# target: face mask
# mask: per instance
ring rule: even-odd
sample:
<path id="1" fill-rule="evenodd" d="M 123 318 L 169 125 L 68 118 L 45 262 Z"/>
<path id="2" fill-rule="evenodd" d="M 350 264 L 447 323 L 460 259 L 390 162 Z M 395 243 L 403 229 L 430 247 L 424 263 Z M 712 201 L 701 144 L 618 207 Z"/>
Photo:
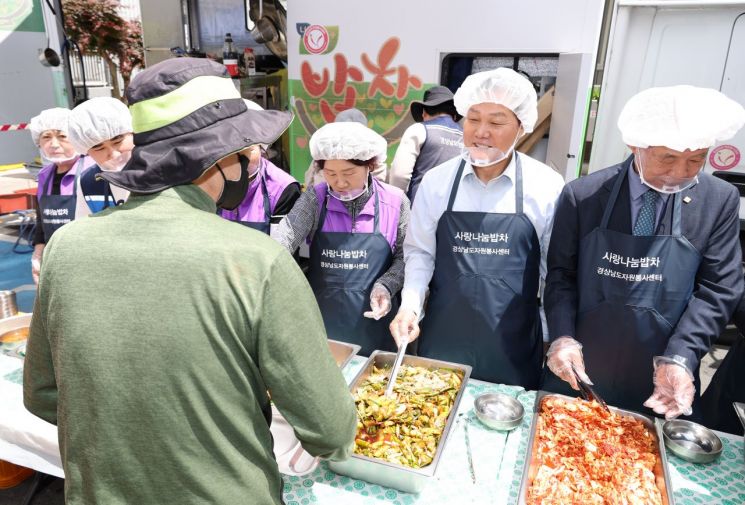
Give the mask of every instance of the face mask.
<path id="1" fill-rule="evenodd" d="M 513 150 L 520 135 L 520 131 L 509 149 L 505 152 L 495 147 L 469 147 L 463 146 L 461 153 L 461 158 L 475 167 L 484 167 L 493 165 L 506 159 Z"/>
<path id="2" fill-rule="evenodd" d="M 238 156 L 241 168 L 240 177 L 238 180 L 228 180 L 225 176 L 220 166 L 216 164 L 217 167 L 224 180 L 224 187 L 219 198 L 216 202 L 217 207 L 227 210 L 233 210 L 238 207 L 246 195 L 249 185 L 249 179 L 248 166 L 249 162 L 248 158 L 240 154 Z"/>
<path id="3" fill-rule="evenodd" d="M 683 178 L 671 176 L 664 176 L 660 178 L 662 181 L 662 187 L 657 187 L 651 184 L 644 178 L 641 156 L 635 155 L 634 159 L 638 170 L 641 182 L 648 187 L 660 193 L 667 194 L 674 194 L 685 190 L 698 183 L 698 175 L 691 178 Z"/>
<path id="4" fill-rule="evenodd" d="M 51 163 L 57 164 L 71 161 L 78 157 L 76 153 L 75 155 L 74 155 L 70 157 L 63 156 L 57 157 L 46 157 L 47 160 Z"/>
<path id="5" fill-rule="evenodd" d="M 131 157 L 131 151 L 126 151 L 128 152 L 119 153 L 114 157 L 104 162 L 101 162 L 99 165 L 102 171 L 111 172 L 117 172 L 121 170 L 127 163 Z"/>
<path id="6" fill-rule="evenodd" d="M 358 198 L 367 192 L 368 186 L 368 182 L 366 178 L 363 188 L 349 191 L 339 192 L 332 190 L 329 184 L 327 191 L 330 196 L 334 198 L 343 202 L 348 202 L 354 200 Z"/>

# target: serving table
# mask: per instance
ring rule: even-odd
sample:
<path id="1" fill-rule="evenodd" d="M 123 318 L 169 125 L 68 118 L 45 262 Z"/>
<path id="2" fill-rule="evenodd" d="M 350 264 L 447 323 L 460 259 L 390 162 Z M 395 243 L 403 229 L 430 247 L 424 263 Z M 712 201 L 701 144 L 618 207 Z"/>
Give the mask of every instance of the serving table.
<path id="1" fill-rule="evenodd" d="M 284 501 L 288 505 L 327 504 L 331 505 L 378 504 L 385 503 L 401 505 L 418 504 L 436 505 L 487 504 L 516 504 L 524 466 L 536 392 L 517 387 L 493 384 L 471 379 L 468 383 L 465 394 L 456 413 L 458 419 L 448 438 L 438 470 L 431 483 L 420 494 L 411 494 L 336 474 L 323 462 L 312 472 L 302 477 L 284 476 Z M 0 459 L 58 476 L 63 476 L 58 449 L 56 427 L 30 414 L 22 405 L 22 360 L 0 354 Z M 668 451 L 667 456 L 676 505 L 745 505 L 745 455 L 742 437 L 718 432 L 724 446 L 721 458 L 714 463 L 703 465 L 685 462 Z M 473 401 L 479 394 L 497 391 L 513 395 L 524 405 L 526 414 L 521 425 L 513 431 L 506 433 L 490 430 L 479 423 L 472 411 Z M 356 355 L 342 371 L 349 384 L 367 360 Z M 466 423 L 470 444 L 466 444 Z"/>

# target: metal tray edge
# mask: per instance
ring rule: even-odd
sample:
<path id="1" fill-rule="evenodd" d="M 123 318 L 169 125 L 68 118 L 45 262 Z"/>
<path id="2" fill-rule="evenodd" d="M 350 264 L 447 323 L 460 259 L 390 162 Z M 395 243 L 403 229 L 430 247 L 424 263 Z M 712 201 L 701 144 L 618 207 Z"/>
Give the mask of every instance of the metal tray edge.
<path id="1" fill-rule="evenodd" d="M 7 332 L 27 327 L 30 327 L 32 316 L 31 312 L 24 314 L 19 314 L 2 319 L 0 319 L 0 334 Z"/>
<path id="2" fill-rule="evenodd" d="M 342 347 L 349 348 L 349 354 L 345 358 L 345 359 L 338 364 L 339 369 L 342 370 L 346 367 L 353 358 L 358 354 L 361 349 L 360 345 L 339 341 L 331 339 L 327 339 L 330 344 L 337 345 Z"/>
<path id="3" fill-rule="evenodd" d="M 744 430 L 745 428 L 745 403 L 739 402 L 733 402 L 733 406 L 740 421 L 743 427 Z"/>

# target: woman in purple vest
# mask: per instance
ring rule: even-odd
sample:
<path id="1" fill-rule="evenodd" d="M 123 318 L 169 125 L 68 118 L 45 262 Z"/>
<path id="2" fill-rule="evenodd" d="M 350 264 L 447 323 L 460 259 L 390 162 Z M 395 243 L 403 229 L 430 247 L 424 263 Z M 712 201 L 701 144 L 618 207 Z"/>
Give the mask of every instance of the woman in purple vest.
<path id="1" fill-rule="evenodd" d="M 290 212 L 301 194 L 300 185 L 292 176 L 272 163 L 262 156 L 262 149 L 267 146 L 254 145 L 250 150 L 249 163 L 249 174 L 250 178 L 249 187 L 245 197 L 240 205 L 235 210 L 221 210 L 220 215 L 226 219 L 235 221 L 269 235 L 271 224 L 278 221 Z M 251 101 L 243 99 L 250 110 L 263 110 L 263 108 Z"/>
<path id="2" fill-rule="evenodd" d="M 76 218 L 76 195 L 77 177 L 95 163 L 85 156 L 79 156 L 68 139 L 68 119 L 71 111 L 63 108 L 53 108 L 42 111 L 38 116 L 31 119 L 29 127 L 34 143 L 39 147 L 44 158 L 48 162 L 38 174 L 38 182 L 37 197 L 39 206 L 37 214 L 37 222 L 33 239 L 34 249 L 32 257 L 32 277 L 37 284 L 40 270 L 43 250 L 46 244 L 56 230 Z"/>
<path id="3" fill-rule="evenodd" d="M 401 190 L 372 178 L 370 173 L 376 163 L 385 159 L 387 144 L 383 137 L 360 123 L 329 123 L 315 132 L 310 140 L 311 155 L 321 170 L 325 181 L 304 192 L 289 215 L 280 223 L 277 239 L 293 253 L 304 239 L 310 242 L 310 259 L 309 280 L 317 299 L 329 338 L 357 344 L 362 347 L 361 354 L 368 355 L 377 349 L 394 350 L 395 344 L 388 330 L 389 321 L 398 307 L 393 307 L 403 284 L 404 272 L 403 243 L 408 222 L 410 203 Z"/>

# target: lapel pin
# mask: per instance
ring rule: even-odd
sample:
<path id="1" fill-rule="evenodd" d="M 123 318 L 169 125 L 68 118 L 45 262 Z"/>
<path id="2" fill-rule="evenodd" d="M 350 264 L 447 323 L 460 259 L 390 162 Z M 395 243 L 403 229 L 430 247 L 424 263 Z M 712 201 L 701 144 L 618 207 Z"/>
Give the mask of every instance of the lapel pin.
<path id="1" fill-rule="evenodd" d="M 685 196 L 683 199 L 683 202 L 687 204 L 691 202 L 692 200 L 693 199 L 689 196 Z"/>

